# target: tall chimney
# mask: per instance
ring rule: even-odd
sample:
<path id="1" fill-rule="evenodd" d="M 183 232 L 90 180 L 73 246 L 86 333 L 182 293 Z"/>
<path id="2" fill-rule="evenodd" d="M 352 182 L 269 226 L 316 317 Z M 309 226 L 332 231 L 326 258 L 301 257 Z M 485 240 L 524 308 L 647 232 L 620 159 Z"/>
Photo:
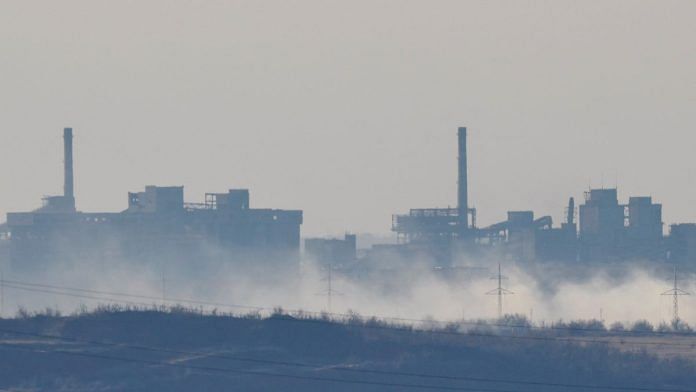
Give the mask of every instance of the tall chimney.
<path id="1" fill-rule="evenodd" d="M 72 128 L 64 128 L 64 198 L 74 199 L 73 167 L 73 139 Z"/>
<path id="2" fill-rule="evenodd" d="M 575 224 L 574 220 L 575 208 L 575 201 L 573 197 L 572 196 L 569 200 L 568 208 L 567 213 L 567 218 L 566 220 L 569 225 L 573 225 Z"/>
<path id="3" fill-rule="evenodd" d="M 460 237 L 466 236 L 469 228 L 468 217 L 468 184 L 467 161 L 467 127 L 460 127 L 458 130 L 458 148 L 459 152 L 458 163 L 458 211 L 459 219 L 458 224 Z"/>

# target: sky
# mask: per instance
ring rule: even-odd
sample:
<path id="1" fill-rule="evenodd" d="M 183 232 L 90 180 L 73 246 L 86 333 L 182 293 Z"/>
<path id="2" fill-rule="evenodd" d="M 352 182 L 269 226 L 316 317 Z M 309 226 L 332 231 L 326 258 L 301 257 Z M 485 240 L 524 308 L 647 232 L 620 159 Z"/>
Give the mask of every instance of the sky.
<path id="1" fill-rule="evenodd" d="M 120 211 L 127 207 L 127 192 L 142 190 L 145 185 L 184 185 L 187 201 L 202 201 L 206 192 L 223 192 L 231 188 L 250 188 L 252 208 L 304 209 L 304 236 L 336 235 L 345 232 L 389 233 L 392 215 L 413 208 L 454 206 L 456 202 L 456 127 L 469 127 L 469 197 L 481 226 L 505 220 L 507 210 L 534 210 L 537 215 L 552 215 L 558 225 L 570 195 L 580 199 L 589 187 L 619 187 L 620 197 L 651 195 L 664 206 L 664 223 L 696 222 L 696 160 L 694 156 L 696 117 L 696 2 L 688 1 L 309 1 L 1 1 L 0 5 L 0 214 L 37 208 L 43 195 L 62 193 L 62 127 L 75 128 L 75 192 L 80 211 Z"/>

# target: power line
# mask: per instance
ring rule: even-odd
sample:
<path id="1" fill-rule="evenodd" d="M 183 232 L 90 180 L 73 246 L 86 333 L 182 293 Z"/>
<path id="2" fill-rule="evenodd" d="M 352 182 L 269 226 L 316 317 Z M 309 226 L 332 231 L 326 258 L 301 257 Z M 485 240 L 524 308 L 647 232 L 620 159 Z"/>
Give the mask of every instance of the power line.
<path id="1" fill-rule="evenodd" d="M 543 341 L 559 343 L 571 343 L 575 344 L 580 343 L 612 345 L 615 344 L 622 345 L 627 344 L 643 346 L 661 346 L 684 347 L 696 348 L 696 342 L 692 343 L 676 343 L 664 342 L 636 341 L 628 342 L 624 340 L 616 341 L 569 337 L 571 338 L 561 337 L 519 335 L 508 335 L 470 331 L 461 332 L 444 330 L 415 330 L 409 327 L 389 326 L 384 326 L 368 324 L 341 324 L 335 321 L 328 320 L 314 319 L 282 318 L 269 318 L 268 321 L 295 322 L 299 322 L 321 324 L 328 324 L 338 326 L 353 327 L 371 329 L 378 329 L 401 332 L 428 334 L 443 335 L 466 337 L 478 337 L 499 339 L 520 340 Z"/>
<path id="2" fill-rule="evenodd" d="M 81 298 L 148 307 L 156 304 L 70 293 L 38 288 L 22 287 L 22 285 L 53 288 L 57 290 L 67 290 L 108 295 L 149 299 L 161 302 L 161 298 L 146 296 L 57 286 L 4 280 L 5 287 L 15 289 Z M 540 327 L 528 325 L 512 325 L 491 323 L 485 324 L 469 321 L 444 321 L 374 316 L 365 317 L 388 321 L 430 323 L 434 322 L 441 324 L 454 323 L 479 327 L 491 327 L 545 331 L 549 330 L 579 332 L 609 333 L 608 331 L 599 329 L 567 327 Z M 497 337 L 515 339 L 550 340 L 561 341 L 608 344 L 615 343 L 603 340 L 596 340 L 581 338 L 546 337 L 538 336 L 520 336 L 493 334 L 482 334 L 470 331 L 465 332 L 429 330 L 421 332 L 431 333 L 468 336 Z M 235 305 L 192 300 L 181 300 L 181 302 L 201 305 L 218 306 L 247 309 L 273 311 L 273 308 L 242 305 Z M 636 335 L 676 336 L 686 336 L 696 338 L 696 336 L 682 333 L 651 331 L 611 331 L 610 333 L 626 334 L 632 337 Z M 289 312 L 318 316 L 328 315 L 350 319 L 354 315 L 336 313 L 314 312 L 299 310 L 289 310 Z M 688 346 L 696 348 L 696 342 L 692 344 L 661 342 L 631 342 L 631 344 L 643 345 Z M 353 326 L 388 329 L 393 330 L 407 330 L 414 333 L 414 329 L 394 326 L 364 325 L 350 324 Z M 329 321 L 306 319 L 296 319 L 274 318 L 273 320 L 317 322 L 335 324 L 335 321 Z M 167 302 L 179 301 L 171 299 Z M 621 344 L 627 343 L 623 341 L 617 342 Z"/>
<path id="3" fill-rule="evenodd" d="M 367 329 L 374 329 L 409 333 L 442 335 L 464 337 L 475 337 L 524 341 L 541 341 L 559 343 L 568 343 L 575 344 L 579 343 L 596 344 L 601 344 L 610 346 L 615 344 L 622 345 L 627 344 L 641 346 L 656 346 L 685 347 L 696 348 L 696 342 L 692 343 L 680 343 L 639 341 L 627 342 L 623 340 L 615 341 L 592 339 L 586 338 L 542 336 L 508 335 L 470 331 L 463 332 L 444 330 L 415 330 L 409 327 L 372 324 L 341 324 L 336 321 L 328 320 L 305 318 L 299 318 L 271 317 L 266 320 L 274 322 L 278 321 L 283 322 L 296 322 L 328 325 L 336 327 L 351 327 Z M 118 300 L 51 291 L 45 290 L 8 286 L 8 287 L 31 291 L 97 300 L 102 300 L 115 303 L 125 303 L 145 307 L 152 306 L 155 304 L 140 303 L 129 301 Z"/>
<path id="4" fill-rule="evenodd" d="M 152 303 L 137 302 L 133 301 L 120 299 L 114 299 L 102 297 L 97 297 L 88 295 L 80 294 L 69 293 L 57 291 L 38 288 L 33 288 L 18 286 L 11 284 L 5 284 L 5 288 L 16 289 L 26 291 L 60 295 L 79 298 L 86 299 L 97 300 L 116 303 L 120 303 L 132 305 L 137 306 L 146 306 L 144 307 L 155 305 Z"/>
<path id="5" fill-rule="evenodd" d="M 10 280 L 2 280 L 0 282 L 14 285 L 39 287 L 80 292 L 116 296 L 126 297 L 158 301 L 163 301 L 161 297 L 152 296 L 119 292 L 104 291 L 70 287 L 35 283 Z M 192 304 L 197 305 L 216 306 L 230 308 L 235 308 L 251 310 L 270 310 L 270 308 L 257 306 L 222 303 L 176 298 L 168 298 L 163 302 L 171 302 Z"/>
<path id="6" fill-rule="evenodd" d="M 414 384 L 360 380 L 351 380 L 329 377 L 306 376 L 249 370 L 213 367 L 209 366 L 187 365 L 179 363 L 141 359 L 119 357 L 110 355 L 77 352 L 58 349 L 46 350 L 41 350 L 31 349 L 24 347 L 0 345 L 0 347 L 45 354 L 57 354 L 130 363 L 137 363 L 170 367 L 192 370 L 241 374 L 268 377 L 272 377 L 310 381 L 378 386 L 398 388 L 415 388 L 433 390 L 448 390 L 478 392 L 516 392 L 511 390 L 480 388 L 441 386 L 422 384 Z"/>
<path id="7" fill-rule="evenodd" d="M 17 286 L 28 286 L 72 291 L 135 298 L 157 301 L 162 301 L 161 297 L 115 292 L 86 289 L 18 281 L 12 280 L 5 280 L 0 282 L 11 284 Z M 550 327 L 540 327 L 527 324 L 520 325 L 493 323 L 486 323 L 485 326 L 506 328 L 540 330 L 554 330 L 580 332 L 595 332 L 606 333 L 606 330 L 593 328 L 565 327 L 552 326 Z M 182 303 L 233 308 L 246 309 L 258 311 L 274 311 L 274 308 L 258 306 L 235 304 L 212 302 L 188 299 L 174 298 L 170 298 L 164 302 Z M 365 318 L 377 318 L 384 320 L 403 322 L 437 323 L 442 324 L 453 322 L 464 325 L 484 326 L 477 322 L 464 320 L 448 321 L 429 319 L 421 319 L 405 318 L 382 316 L 374 316 L 366 315 Z M 633 335 L 640 334 L 645 334 L 664 335 L 668 336 L 675 335 L 683 336 L 684 333 L 645 331 L 612 331 L 612 333 L 629 334 Z M 341 317 L 353 317 L 353 315 L 341 313 L 315 312 L 298 309 L 286 309 L 290 312 Z M 138 305 L 150 306 L 152 303 L 134 303 Z M 12 288 L 23 290 L 29 290 L 22 287 L 14 287 Z M 56 294 L 63 294 L 61 293 L 50 292 Z M 62 295 L 70 295 L 66 293 Z"/>
<path id="8" fill-rule="evenodd" d="M 582 389 L 599 389 L 633 391 L 674 392 L 696 392 L 696 390 L 670 389 L 610 386 L 579 384 L 555 383 L 532 381 L 475 377 L 439 375 L 421 373 L 390 371 L 351 368 L 342 366 L 332 366 L 331 370 L 348 372 L 412 377 L 458 381 L 468 381 L 488 383 L 558 387 Z M 238 361 L 307 368 L 316 368 L 323 365 L 317 365 L 297 362 L 269 360 L 234 356 L 203 352 L 179 350 L 156 347 L 90 340 L 85 340 L 76 338 L 19 331 L 0 328 L 0 332 L 22 336 L 28 336 L 74 343 L 131 349 L 144 351 L 161 352 L 194 356 L 201 356 Z"/>
<path id="9" fill-rule="evenodd" d="M 511 336 L 490 334 L 472 333 L 474 332 L 465 333 L 446 331 L 416 331 L 406 328 L 396 328 L 388 326 L 352 324 L 348 326 L 353 326 L 365 328 L 375 328 L 393 331 L 417 332 L 454 335 L 466 337 L 478 337 L 501 338 L 544 341 L 564 342 L 573 343 L 594 343 L 611 344 L 611 342 L 600 340 L 569 338 L 544 337 L 538 336 Z M 279 318 L 270 318 L 269 321 L 285 321 L 326 324 L 336 326 L 342 325 L 331 321 L 311 319 Z M 131 304 L 148 306 L 148 304 L 88 296 L 76 295 L 65 293 L 54 292 L 43 290 L 38 291 L 66 295 L 75 296 L 83 298 L 112 301 L 113 302 L 127 302 Z M 692 348 L 696 347 L 696 344 L 688 344 L 657 342 L 633 342 L 633 344 L 640 345 L 650 345 L 689 346 Z M 454 376 L 443 376 L 420 374 L 402 374 L 414 377 L 450 379 Z M 642 390 L 640 388 L 622 387 L 596 387 L 595 389 Z M 518 381 L 489 379 L 490 382 L 507 383 L 515 383 Z M 573 388 L 572 384 L 554 384 L 553 386 Z M 370 373 L 379 373 L 379 371 L 361 370 L 361 372 Z M 477 381 L 486 382 L 481 379 L 470 378 L 468 381 Z M 592 386 L 577 386 L 577 388 L 587 388 L 592 389 Z M 529 385 L 536 385 L 536 382 L 529 382 Z M 683 390 L 664 390 L 678 392 Z M 537 383 L 540 385 L 545 385 L 550 383 Z M 228 358 L 230 359 L 243 360 L 240 358 Z M 465 382 L 468 378 L 460 378 Z M 619 344 L 625 344 L 622 340 Z M 28 289 L 31 291 L 37 291 L 33 289 Z M 655 391 L 655 389 L 645 389 Z M 45 337 L 57 338 L 52 336 Z M 291 366 L 288 362 L 286 365 Z M 10 333 L 13 331 L 5 331 Z"/>

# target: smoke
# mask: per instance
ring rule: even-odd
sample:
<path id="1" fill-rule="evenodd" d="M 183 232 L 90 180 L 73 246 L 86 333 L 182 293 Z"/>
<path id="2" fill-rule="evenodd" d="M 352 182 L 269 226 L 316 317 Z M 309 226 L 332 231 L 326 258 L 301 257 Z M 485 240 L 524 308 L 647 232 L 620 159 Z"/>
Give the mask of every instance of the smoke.
<path id="1" fill-rule="evenodd" d="M 497 296 L 485 294 L 497 288 L 497 264 L 488 260 L 466 260 L 453 268 L 436 268 L 426 259 L 404 260 L 394 256 L 385 256 L 377 262 L 360 261 L 331 267 L 331 280 L 329 284 L 329 267 L 308 259 L 299 262 L 259 260 L 249 258 L 242 262 L 212 257 L 208 260 L 181 260 L 153 257 L 146 261 L 125 259 L 102 262 L 87 260 L 54 263 L 24 271 L 9 271 L 5 268 L 2 300 L 4 317 L 13 316 L 19 308 L 35 311 L 49 307 L 68 313 L 83 307 L 91 308 L 104 303 L 125 303 L 148 305 L 194 300 L 200 302 L 181 302 L 186 306 L 201 307 L 209 311 L 242 313 L 278 307 L 290 310 L 342 313 L 353 311 L 362 315 L 414 319 L 434 318 L 438 320 L 491 319 L 497 317 Z M 502 263 L 503 287 L 514 293 L 503 297 L 503 313 L 524 315 L 538 325 L 547 324 L 558 320 L 601 319 L 608 325 L 615 322 L 629 323 L 644 319 L 656 324 L 672 320 L 672 297 L 659 295 L 673 287 L 673 271 L 669 266 L 644 263 L 628 263 L 607 265 L 529 264 Z M 696 326 L 693 300 L 687 295 L 680 298 L 680 318 Z M 691 292 L 692 274 L 681 273 L 679 279 L 680 288 Z M 117 296 L 112 293 L 130 294 L 134 297 Z M 30 286 L 25 283 L 37 283 L 43 286 Z M 81 290 L 66 290 L 58 287 L 67 287 Z"/>

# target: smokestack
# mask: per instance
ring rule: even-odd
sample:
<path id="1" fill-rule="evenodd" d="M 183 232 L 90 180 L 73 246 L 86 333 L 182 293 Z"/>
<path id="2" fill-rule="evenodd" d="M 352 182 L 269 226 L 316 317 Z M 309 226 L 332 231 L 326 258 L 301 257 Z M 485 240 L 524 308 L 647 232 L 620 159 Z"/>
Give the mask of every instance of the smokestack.
<path id="1" fill-rule="evenodd" d="M 569 200 L 568 208 L 567 213 L 567 222 L 570 226 L 575 224 L 574 220 L 575 208 L 575 202 L 573 197 L 572 196 Z"/>
<path id="2" fill-rule="evenodd" d="M 74 199 L 73 167 L 73 139 L 72 128 L 64 128 L 64 197 L 70 199 Z"/>
<path id="3" fill-rule="evenodd" d="M 458 163 L 458 209 L 459 221 L 458 223 L 460 236 L 465 236 L 469 228 L 468 219 L 468 195 L 467 150 L 467 127 L 460 127 L 458 130 L 458 148 L 459 152 Z"/>

